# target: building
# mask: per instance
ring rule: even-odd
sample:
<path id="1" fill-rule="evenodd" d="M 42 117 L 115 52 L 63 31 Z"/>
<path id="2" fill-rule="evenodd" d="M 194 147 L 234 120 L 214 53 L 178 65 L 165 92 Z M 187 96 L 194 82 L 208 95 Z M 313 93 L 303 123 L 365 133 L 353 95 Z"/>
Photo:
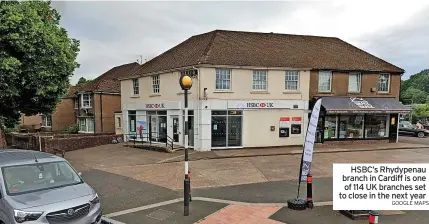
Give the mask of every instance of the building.
<path id="1" fill-rule="evenodd" d="M 325 63 L 315 64 L 311 72 L 310 79 L 310 109 L 317 98 L 322 98 L 322 107 L 318 125 L 317 142 L 324 143 L 337 143 L 347 141 L 370 141 L 379 140 L 389 142 L 398 142 L 398 128 L 399 114 L 407 113 L 411 110 L 399 102 L 399 94 L 401 79 L 404 70 L 387 62 L 343 42 L 342 46 L 344 50 L 335 55 L 325 52 L 318 55 L 333 62 L 329 64 Z"/>
<path id="2" fill-rule="evenodd" d="M 403 109 L 397 100 L 400 76 L 404 71 L 337 38 L 312 36 L 215 30 L 211 32 L 193 36 L 183 42 L 133 70 L 128 78 L 121 78 L 121 91 L 122 113 L 116 115 L 118 119 L 122 116 L 122 127 L 125 138 L 130 134 L 150 135 L 153 142 L 164 142 L 171 138 L 178 144 L 184 144 L 183 121 L 183 93 L 178 82 L 180 75 L 187 72 L 194 74 L 194 83 L 189 95 L 190 146 L 199 151 L 230 148 L 302 145 L 312 101 L 318 97 L 328 98 L 323 103 L 325 109 L 329 107 L 330 102 L 349 105 L 350 97 L 371 96 L 382 96 L 398 112 Z M 348 90 L 344 93 L 344 87 L 348 88 L 349 75 L 358 74 L 359 79 L 354 80 L 350 79 L 350 83 L 359 82 L 359 89 L 350 89 L 359 93 L 349 96 Z M 368 85 L 382 79 L 379 86 Z M 349 100 L 340 102 L 339 95 Z M 377 93 L 373 93 L 373 87 L 381 89 Z M 387 125 L 391 118 L 389 115 L 385 120 Z M 375 133 L 373 128 L 367 135 Z M 352 102 L 361 105 L 366 102 L 356 102 Z M 325 113 L 321 122 L 325 123 Z M 326 137 L 318 136 L 321 141 Z M 341 117 L 337 116 L 337 120 L 342 121 Z M 379 121 L 378 116 L 373 123 Z M 384 73 L 389 73 L 387 79 Z M 337 135 L 343 136 L 343 131 Z"/>
<path id="3" fill-rule="evenodd" d="M 68 96 L 69 98 L 73 99 L 73 108 L 72 110 L 74 114 L 73 118 L 79 126 L 79 133 L 115 133 L 116 129 L 115 124 L 115 112 L 121 110 L 120 82 L 118 78 L 129 75 L 130 70 L 131 71 L 139 65 L 138 63 L 129 63 L 112 68 L 95 79 L 79 88 Z"/>

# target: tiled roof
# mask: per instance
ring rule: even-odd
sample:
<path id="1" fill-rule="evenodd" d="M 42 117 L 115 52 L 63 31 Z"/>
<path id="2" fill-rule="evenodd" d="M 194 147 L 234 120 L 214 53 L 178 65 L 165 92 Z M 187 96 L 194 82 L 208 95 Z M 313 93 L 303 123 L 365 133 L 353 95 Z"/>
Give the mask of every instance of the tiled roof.
<path id="1" fill-rule="evenodd" d="M 140 66 L 131 73 L 129 77 L 138 76 L 167 70 L 180 68 L 202 64 L 210 65 L 276 67 L 303 68 L 316 69 L 341 70 L 348 70 L 403 73 L 404 70 L 364 51 L 338 38 L 314 36 L 251 32 L 216 30 L 211 32 L 193 36 L 176 46 Z"/>
<path id="2" fill-rule="evenodd" d="M 70 96 L 79 91 L 85 92 L 89 92 L 100 91 L 111 93 L 120 93 L 120 83 L 119 78 L 127 77 L 133 69 L 137 68 L 139 64 L 135 62 L 127 64 L 117 66 L 111 69 L 99 76 L 95 79 L 83 85 L 77 85 L 70 88 L 68 92 L 67 96 Z"/>

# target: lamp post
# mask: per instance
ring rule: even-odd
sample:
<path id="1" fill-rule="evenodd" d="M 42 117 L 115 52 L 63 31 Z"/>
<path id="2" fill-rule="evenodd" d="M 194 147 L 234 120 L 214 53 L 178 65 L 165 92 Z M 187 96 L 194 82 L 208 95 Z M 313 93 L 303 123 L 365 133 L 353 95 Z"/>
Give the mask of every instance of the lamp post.
<path id="1" fill-rule="evenodd" d="M 189 174 L 188 159 L 188 105 L 188 91 L 192 86 L 192 79 L 189 75 L 185 74 L 182 74 L 179 79 L 179 83 L 181 87 L 184 92 L 184 96 L 185 128 L 185 138 L 184 143 L 185 147 L 184 152 L 185 150 L 185 163 L 184 161 L 185 169 L 184 190 L 184 216 L 189 216 L 189 212 L 190 192 L 190 180 L 188 174 Z"/>

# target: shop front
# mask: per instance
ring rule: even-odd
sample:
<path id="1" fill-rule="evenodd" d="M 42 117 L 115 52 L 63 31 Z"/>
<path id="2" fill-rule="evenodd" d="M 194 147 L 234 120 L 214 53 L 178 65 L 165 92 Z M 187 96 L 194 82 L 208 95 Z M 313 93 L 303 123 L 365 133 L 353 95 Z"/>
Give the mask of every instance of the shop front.
<path id="1" fill-rule="evenodd" d="M 322 143 L 329 141 L 382 140 L 387 140 L 390 142 L 397 142 L 398 136 L 398 115 L 402 113 L 406 113 L 410 111 L 397 100 L 393 98 L 384 98 L 330 97 L 322 97 L 322 108 L 319 120 L 318 127 L 317 142 Z"/>
<path id="2" fill-rule="evenodd" d="M 206 100 L 202 101 L 190 101 L 188 114 L 189 130 L 189 146 L 200 151 L 209 151 L 213 149 L 229 149 L 249 147 L 264 147 L 294 145 L 302 145 L 307 123 L 308 101 L 294 100 Z M 134 134 L 138 136 L 151 136 L 151 142 L 165 142 L 170 137 L 179 145 L 184 145 L 184 113 L 182 101 L 165 101 L 152 103 L 123 105 L 127 109 L 123 111 L 124 127 L 127 127 L 126 134 Z"/>

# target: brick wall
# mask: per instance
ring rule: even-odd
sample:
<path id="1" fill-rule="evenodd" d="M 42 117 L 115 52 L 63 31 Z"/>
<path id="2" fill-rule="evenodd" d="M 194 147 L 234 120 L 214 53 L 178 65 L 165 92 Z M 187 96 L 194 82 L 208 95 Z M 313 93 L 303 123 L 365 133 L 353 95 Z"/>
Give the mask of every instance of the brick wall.
<path id="1" fill-rule="evenodd" d="M 67 98 L 63 99 L 57 104 L 55 112 L 52 115 L 52 131 L 61 131 L 66 130 L 72 125 L 76 124 L 76 119 L 75 115 L 74 102 L 72 98 Z"/>
<path id="2" fill-rule="evenodd" d="M 400 74 L 391 74 L 390 79 L 390 86 L 389 93 L 385 93 L 371 92 L 371 88 L 376 88 L 377 90 L 379 73 L 362 73 L 361 86 L 361 93 L 348 93 L 348 83 L 349 73 L 345 72 L 333 72 L 332 79 L 332 93 L 318 93 L 318 71 L 311 71 L 310 76 L 310 98 L 317 96 L 344 96 L 375 97 L 393 97 L 399 99 L 400 78 Z"/>
<path id="3" fill-rule="evenodd" d="M 113 140 L 118 138 L 123 136 L 122 135 L 108 134 L 102 135 L 85 136 L 75 137 L 69 137 L 54 139 L 46 139 L 42 144 L 44 150 L 51 153 L 54 149 L 58 149 L 66 151 L 70 151 L 80 149 L 98 146 L 100 145 L 111 144 Z"/>
<path id="4" fill-rule="evenodd" d="M 99 133 L 101 134 L 63 134 L 55 135 L 55 138 L 45 136 L 41 138 L 42 151 L 52 152 L 54 148 L 67 151 L 91 147 L 112 143 L 113 140 L 118 138 L 123 136 L 122 135 Z M 35 150 L 39 150 L 39 139 L 37 135 L 12 135 L 11 140 L 11 144 L 13 148 Z"/>
<path id="5" fill-rule="evenodd" d="M 100 94 L 95 94 L 94 98 L 95 122 L 96 126 L 95 128 L 97 133 L 103 132 L 104 133 L 115 133 L 115 118 L 114 111 L 121 111 L 121 104 L 120 95 L 102 94 L 100 98 Z M 102 115 L 101 112 L 101 108 L 100 99 L 102 99 Z"/>

